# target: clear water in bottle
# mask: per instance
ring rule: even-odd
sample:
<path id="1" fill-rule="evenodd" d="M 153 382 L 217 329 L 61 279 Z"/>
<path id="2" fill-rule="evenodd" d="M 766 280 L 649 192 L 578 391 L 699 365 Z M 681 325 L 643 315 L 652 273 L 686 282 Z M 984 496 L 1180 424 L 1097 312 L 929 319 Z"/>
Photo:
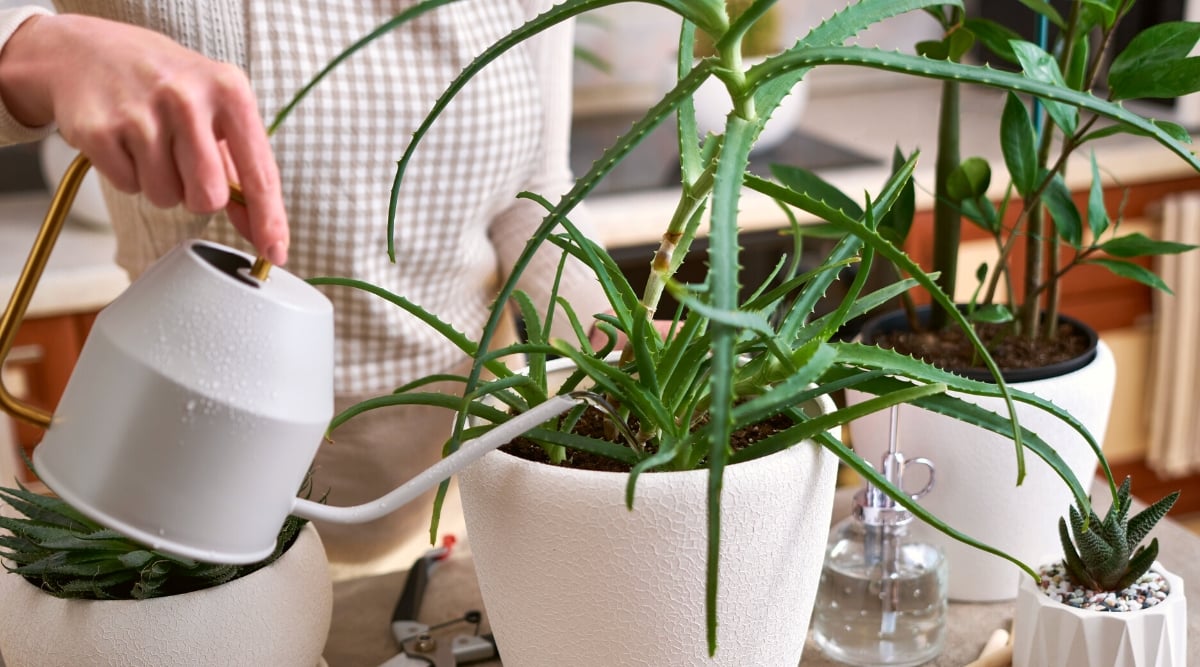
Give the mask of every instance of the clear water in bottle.
<path id="1" fill-rule="evenodd" d="M 835 530 L 821 575 L 812 626 L 813 637 L 822 651 L 832 658 L 849 664 L 901 667 L 919 665 L 936 657 L 943 648 L 947 605 L 946 565 L 942 553 L 932 545 L 911 541 L 904 528 L 865 526 L 852 520 Z"/>

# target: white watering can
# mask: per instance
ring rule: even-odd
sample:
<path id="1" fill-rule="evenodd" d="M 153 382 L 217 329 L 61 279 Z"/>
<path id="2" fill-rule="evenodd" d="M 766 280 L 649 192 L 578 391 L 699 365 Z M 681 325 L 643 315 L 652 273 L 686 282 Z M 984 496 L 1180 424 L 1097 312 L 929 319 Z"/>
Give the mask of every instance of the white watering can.
<path id="1" fill-rule="evenodd" d="M 296 497 L 333 415 L 333 306 L 317 289 L 289 273 L 221 244 L 195 240 L 184 243 L 162 258 L 98 315 L 54 414 L 16 400 L 0 381 L 0 407 L 17 418 L 48 430 L 32 456 L 37 474 L 48 487 L 85 515 L 157 550 L 205 561 L 239 564 L 260 561 L 273 551 L 278 531 L 288 514 L 340 523 L 362 523 L 386 515 L 453 475 L 486 453 L 576 404 L 575 398 L 556 397 L 488 431 L 380 499 L 354 507 L 332 507 Z M 63 177 L 0 324 L 0 364 L 7 354 L 89 162 L 80 154 Z"/>

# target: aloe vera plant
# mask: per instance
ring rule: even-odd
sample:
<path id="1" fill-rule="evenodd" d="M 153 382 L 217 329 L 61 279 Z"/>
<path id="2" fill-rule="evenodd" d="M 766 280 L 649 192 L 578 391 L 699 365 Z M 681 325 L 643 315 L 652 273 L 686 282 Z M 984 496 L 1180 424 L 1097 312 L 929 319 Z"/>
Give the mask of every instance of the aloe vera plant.
<path id="1" fill-rule="evenodd" d="M 1073 507 L 1069 507 L 1070 531 L 1066 519 L 1060 517 L 1059 532 L 1064 552 L 1064 565 L 1070 577 L 1076 584 L 1085 586 L 1094 591 L 1119 591 L 1130 586 L 1149 570 L 1158 555 L 1157 537 L 1147 545 L 1140 546 L 1142 541 L 1171 508 L 1179 496 L 1179 491 L 1173 492 L 1130 518 L 1129 513 L 1132 505 L 1131 478 L 1127 477 L 1119 488 L 1102 522 L 1093 511 Z"/>
<path id="2" fill-rule="evenodd" d="M 40 495 L 22 487 L 0 489 L 0 502 L 9 506 L 17 516 L 0 516 L 0 553 L 6 569 L 21 576 L 48 594 L 62 598 L 100 600 L 136 600 L 182 594 L 217 586 L 244 576 L 271 564 L 290 548 L 306 520 L 289 515 L 280 531 L 274 552 L 266 559 L 249 565 L 233 565 L 205 563 L 156 551 L 86 517 L 60 498 Z"/>
<path id="3" fill-rule="evenodd" d="M 570 191 L 554 202 L 529 192 L 518 195 L 540 202 L 548 212 L 498 293 L 491 315 L 479 335 L 466 335 L 404 297 L 374 285 L 343 277 L 315 278 L 314 283 L 368 291 L 421 319 L 475 359 L 467 376 L 432 376 L 352 407 L 335 418 L 333 427 L 364 411 L 390 405 L 425 404 L 458 409 L 459 417 L 445 450 L 561 392 L 583 387 L 607 395 L 638 431 L 614 441 L 572 433 L 582 407 L 526 433 L 558 460 L 571 448 L 624 461 L 630 468 L 626 502 L 635 509 L 638 476 L 659 470 L 706 468 L 709 475 L 707 564 L 706 621 L 710 653 L 715 651 L 722 479 L 726 466 L 765 455 L 810 437 L 924 520 L 959 540 L 1016 561 L 931 516 L 831 434 L 829 430 L 861 416 L 900 403 L 912 403 L 1012 437 L 1021 481 L 1026 450 L 1046 461 L 1067 484 L 1081 507 L 1089 507 L 1086 492 L 1051 446 L 1018 424 L 1010 409 L 1018 400 L 1047 410 L 1079 431 L 1104 463 L 1097 443 L 1072 416 L 1032 395 L 1008 389 L 980 341 L 970 334 L 997 383 L 974 382 L 887 350 L 834 340 L 842 323 L 918 284 L 968 330 L 967 322 L 934 280 L 891 242 L 880 225 L 908 187 L 916 156 L 900 161 L 893 175 L 866 201 L 828 195 L 797 170 L 779 165 L 770 179 L 748 172 L 748 157 L 761 128 L 781 100 L 814 66 L 846 65 L 1004 89 L 1105 116 L 1123 129 L 1152 137 L 1199 169 L 1200 163 L 1174 133 L 1111 102 L 1039 77 L 843 44 L 865 28 L 905 12 L 962 3 L 927 0 L 861 0 L 829 18 L 790 47 L 745 70 L 741 48 L 748 31 L 773 7 L 775 0 L 756 0 L 732 19 L 723 0 L 645 0 L 680 16 L 678 83 L 612 144 Z M 679 121 L 679 201 L 663 232 L 648 283 L 640 292 L 628 283 L 604 249 L 580 233 L 570 219 L 575 208 L 650 131 L 673 116 Z M 790 217 L 799 208 L 846 233 L 816 270 L 801 273 L 794 262 L 776 267 L 776 284 L 764 284 L 746 301 L 739 298 L 738 206 L 747 188 L 777 201 Z M 514 285 L 535 252 L 548 243 L 593 269 L 612 306 L 609 314 L 575 313 L 566 299 L 557 299 L 575 333 L 573 340 L 551 340 L 550 323 Z M 463 70 L 435 103 L 398 162 L 387 237 L 392 244 L 397 190 L 404 186 L 404 173 L 426 134 L 458 92 L 489 63 L 529 38 L 590 10 L 631 0 L 566 0 L 500 39 Z M 834 312 L 818 318 L 812 309 L 842 268 L 855 262 L 865 270 L 879 257 L 900 266 L 910 277 L 871 293 L 860 277 Z M 709 78 L 720 80 L 734 102 L 723 133 L 697 142 L 692 94 Z M 341 53 L 280 111 L 271 127 L 277 126 L 313 86 L 347 57 L 397 26 L 455 0 L 427 0 L 412 6 Z M 683 284 L 673 275 L 707 219 L 709 274 L 701 284 Z M 785 431 L 735 453 L 729 445 L 732 432 L 782 412 L 793 421 Z M 851 386 L 875 396 L 870 400 L 825 414 L 807 415 L 795 408 L 809 399 Z M 511 302 L 520 307 L 529 339 L 495 350 L 492 340 Z M 547 385 L 546 360 L 552 356 L 568 356 L 579 370 L 559 389 Z M 1004 398 L 1011 415 L 1000 416 L 952 396 L 947 391 Z M 715 54 L 692 62 L 696 29 L 713 37 Z M 462 383 L 461 398 L 425 390 L 427 384 L 447 379 Z M 683 306 L 677 313 L 656 312 L 663 291 L 670 291 Z M 508 355 L 524 355 L 529 372 L 514 373 L 499 360 Z M 588 332 L 593 317 L 610 340 L 594 348 Z M 628 340 L 617 363 L 607 362 L 619 333 Z M 657 317 L 674 323 L 664 338 L 650 322 Z M 792 216 L 798 255 L 804 232 Z"/>

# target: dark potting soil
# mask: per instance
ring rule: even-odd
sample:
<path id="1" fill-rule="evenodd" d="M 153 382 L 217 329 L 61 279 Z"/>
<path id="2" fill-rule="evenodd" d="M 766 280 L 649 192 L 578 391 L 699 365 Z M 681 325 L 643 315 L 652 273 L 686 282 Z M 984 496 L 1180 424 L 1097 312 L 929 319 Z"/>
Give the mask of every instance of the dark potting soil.
<path id="1" fill-rule="evenodd" d="M 736 452 L 773 434 L 793 426 L 794 422 L 785 415 L 781 414 L 734 432 L 731 437 L 731 448 Z M 574 428 L 574 433 L 628 446 L 622 436 L 611 424 L 609 415 L 595 408 L 589 407 Z M 586 470 L 628 473 L 631 467 L 624 462 L 588 452 L 567 448 L 565 460 L 559 464 L 563 467 Z M 541 445 L 527 438 L 520 437 L 500 448 L 506 453 L 528 460 L 550 464 L 549 457 Z M 636 434 L 639 428 L 635 419 L 629 423 L 630 431 Z M 648 446 L 648 451 L 653 452 L 653 446 Z"/>
<path id="2" fill-rule="evenodd" d="M 975 330 L 1001 369 L 1041 368 L 1077 357 L 1085 353 L 1089 345 L 1088 338 L 1078 332 L 1069 324 L 1060 324 L 1055 338 L 1051 340 L 1039 340 L 1009 334 L 1005 325 L 979 323 Z M 955 326 L 943 330 L 918 332 L 900 331 L 881 333 L 875 337 L 875 344 L 922 360 L 944 369 L 985 370 L 969 339 Z"/>

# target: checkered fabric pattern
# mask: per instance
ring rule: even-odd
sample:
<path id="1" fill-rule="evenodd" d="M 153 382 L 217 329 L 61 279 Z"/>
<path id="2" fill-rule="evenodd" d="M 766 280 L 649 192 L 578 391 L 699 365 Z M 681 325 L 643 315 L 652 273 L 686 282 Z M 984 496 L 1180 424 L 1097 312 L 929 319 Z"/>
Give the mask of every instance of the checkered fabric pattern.
<path id="1" fill-rule="evenodd" d="M 415 301 L 473 337 L 478 333 L 501 280 L 544 213 L 536 204 L 513 199 L 523 189 L 554 197 L 569 187 L 568 150 L 571 41 L 570 29 L 557 29 L 524 48 L 513 50 L 484 70 L 449 107 L 415 155 L 398 198 L 394 265 L 386 258 L 386 213 L 396 162 L 421 120 L 453 77 L 490 43 L 553 3 L 548 0 L 467 0 L 434 10 L 359 52 L 317 87 L 273 137 L 293 236 L 288 269 L 301 276 L 336 275 L 368 280 Z M 217 59 L 240 64 L 249 72 L 264 118 L 271 119 L 294 93 L 341 50 L 417 0 L 365 1 L 145 0 L 65 0 L 57 3 L 61 11 L 76 11 L 136 23 L 162 32 Z M 338 354 L 336 385 L 340 394 L 384 391 L 411 380 L 453 368 L 462 355 L 430 328 L 377 297 L 346 288 L 328 288 L 326 292 L 335 305 Z M 227 222 L 190 215 L 181 208 L 162 212 L 144 200 L 105 188 L 118 237 L 118 262 L 135 276 L 182 239 L 202 236 L 250 250 Z M 583 318 L 605 308 L 598 285 L 582 266 L 570 264 L 562 291 Z M 547 252 L 526 274 L 521 287 L 544 306 L 559 257 Z"/>

